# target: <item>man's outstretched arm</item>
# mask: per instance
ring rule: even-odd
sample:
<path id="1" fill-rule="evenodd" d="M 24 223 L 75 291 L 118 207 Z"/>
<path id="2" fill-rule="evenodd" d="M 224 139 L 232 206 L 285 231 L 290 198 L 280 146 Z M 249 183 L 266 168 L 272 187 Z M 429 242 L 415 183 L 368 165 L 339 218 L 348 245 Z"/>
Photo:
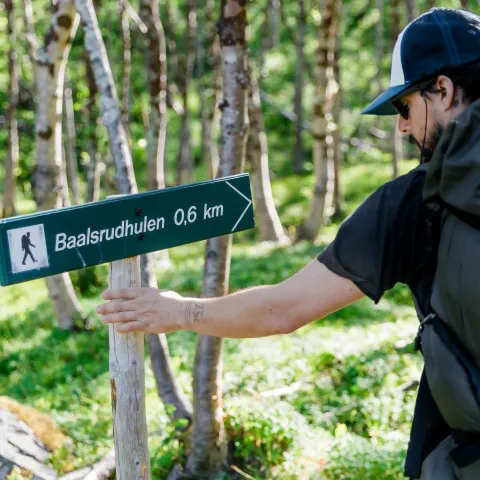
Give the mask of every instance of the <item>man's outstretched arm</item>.
<path id="1" fill-rule="evenodd" d="M 104 292 L 103 298 L 112 302 L 101 305 L 96 309 L 104 323 L 118 323 L 116 330 L 120 332 L 142 331 L 147 333 L 166 333 L 177 330 L 191 330 L 204 335 L 245 338 L 289 333 L 308 323 L 321 318 L 361 298 L 363 294 L 351 280 L 336 275 L 317 260 L 313 260 L 310 264 L 288 279 L 276 285 L 254 287 L 217 298 L 184 298 L 174 292 L 147 288 L 135 288 Z"/>

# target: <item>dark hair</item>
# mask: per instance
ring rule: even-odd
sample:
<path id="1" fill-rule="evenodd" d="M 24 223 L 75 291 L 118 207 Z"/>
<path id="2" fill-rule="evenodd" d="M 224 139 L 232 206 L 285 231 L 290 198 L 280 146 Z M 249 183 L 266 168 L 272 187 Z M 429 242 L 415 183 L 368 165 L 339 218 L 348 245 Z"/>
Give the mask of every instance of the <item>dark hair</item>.
<path id="1" fill-rule="evenodd" d="M 462 89 L 463 93 L 463 100 L 468 103 L 472 103 L 479 99 L 480 99 L 480 61 L 475 61 L 477 62 L 452 69 L 447 69 L 440 71 L 438 75 L 444 75 L 450 78 L 456 86 Z M 430 93 L 439 93 L 435 89 L 435 81 L 424 90 Z"/>

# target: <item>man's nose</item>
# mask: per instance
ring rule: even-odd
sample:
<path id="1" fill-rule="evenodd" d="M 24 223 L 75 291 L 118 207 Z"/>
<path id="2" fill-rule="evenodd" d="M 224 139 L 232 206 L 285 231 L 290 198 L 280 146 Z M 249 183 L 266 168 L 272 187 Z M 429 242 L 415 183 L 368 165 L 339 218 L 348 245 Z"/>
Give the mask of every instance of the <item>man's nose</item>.
<path id="1" fill-rule="evenodd" d="M 405 119 L 401 116 L 399 114 L 397 129 L 403 134 L 411 134 L 412 132 L 412 127 L 410 119 Z"/>

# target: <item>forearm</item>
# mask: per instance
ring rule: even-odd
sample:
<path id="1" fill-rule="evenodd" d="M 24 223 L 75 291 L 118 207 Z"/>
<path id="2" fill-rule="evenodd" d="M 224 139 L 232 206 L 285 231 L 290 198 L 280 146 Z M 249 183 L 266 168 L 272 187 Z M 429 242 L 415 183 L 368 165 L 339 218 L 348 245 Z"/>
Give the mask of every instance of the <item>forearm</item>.
<path id="1" fill-rule="evenodd" d="M 260 337 L 284 333 L 288 333 L 288 320 L 285 315 L 278 285 L 258 286 L 217 298 L 185 298 L 184 310 L 185 311 L 183 329 L 192 330 L 200 334 L 222 337 L 241 338 Z"/>

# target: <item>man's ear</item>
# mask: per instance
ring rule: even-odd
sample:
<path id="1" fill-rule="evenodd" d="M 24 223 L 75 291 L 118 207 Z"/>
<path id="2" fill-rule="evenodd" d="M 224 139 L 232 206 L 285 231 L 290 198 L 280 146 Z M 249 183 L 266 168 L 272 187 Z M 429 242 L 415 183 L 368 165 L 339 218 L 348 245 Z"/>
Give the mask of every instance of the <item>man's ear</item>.
<path id="1" fill-rule="evenodd" d="M 456 95 L 456 90 L 455 85 L 452 80 L 448 77 L 444 75 L 440 75 L 437 79 L 435 87 L 438 99 L 444 111 L 447 111 L 458 106 Z"/>

